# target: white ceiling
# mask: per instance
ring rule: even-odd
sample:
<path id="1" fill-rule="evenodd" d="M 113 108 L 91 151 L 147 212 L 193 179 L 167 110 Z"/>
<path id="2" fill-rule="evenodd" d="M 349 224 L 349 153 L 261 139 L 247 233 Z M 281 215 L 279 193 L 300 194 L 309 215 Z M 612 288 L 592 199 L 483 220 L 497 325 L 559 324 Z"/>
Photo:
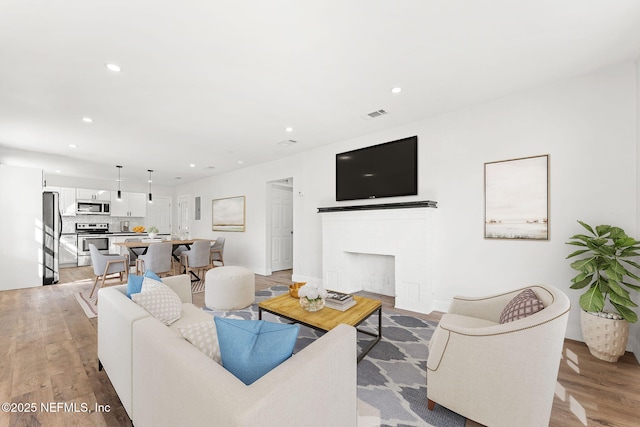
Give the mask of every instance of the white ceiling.
<path id="1" fill-rule="evenodd" d="M 147 169 L 154 169 L 154 184 L 172 185 L 266 161 L 466 106 L 558 79 L 584 74 L 613 63 L 635 60 L 640 53 L 640 1 L 634 0 L 436 0 L 212 1 L 117 0 L 101 1 L 54 0 L 0 0 L 0 163 L 42 168 L 48 174 L 114 180 L 121 164 L 123 179 L 147 181 Z M 383 108 L 390 114 L 364 121 L 362 115 Z M 109 62 L 122 66 L 122 73 L 113 73 L 104 67 Z M 291 138 L 298 143 L 286 148 L 277 143 Z M 404 89 L 398 96 L 389 91 L 396 85 Z M 95 121 L 89 125 L 81 120 L 86 115 Z"/>

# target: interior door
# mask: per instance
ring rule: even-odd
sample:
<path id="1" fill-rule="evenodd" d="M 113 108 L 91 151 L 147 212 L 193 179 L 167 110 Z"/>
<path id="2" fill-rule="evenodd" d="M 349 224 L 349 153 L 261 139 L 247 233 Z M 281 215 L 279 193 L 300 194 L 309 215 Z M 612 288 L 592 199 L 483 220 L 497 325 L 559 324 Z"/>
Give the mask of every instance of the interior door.
<path id="1" fill-rule="evenodd" d="M 178 199 L 178 232 L 179 236 L 183 236 L 188 237 L 189 231 L 189 196 L 180 196 Z"/>
<path id="2" fill-rule="evenodd" d="M 271 252 L 272 258 L 271 267 L 272 271 L 278 271 L 293 268 L 293 200 L 293 188 L 289 186 L 284 186 L 274 183 L 271 187 Z"/>

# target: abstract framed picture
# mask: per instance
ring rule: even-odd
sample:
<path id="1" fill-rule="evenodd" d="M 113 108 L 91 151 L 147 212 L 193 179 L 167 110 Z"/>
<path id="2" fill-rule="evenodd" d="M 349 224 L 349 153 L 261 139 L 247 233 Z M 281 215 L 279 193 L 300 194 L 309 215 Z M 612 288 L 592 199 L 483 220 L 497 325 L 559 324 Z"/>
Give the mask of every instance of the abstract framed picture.
<path id="1" fill-rule="evenodd" d="M 216 199 L 212 200 L 212 227 L 213 231 L 226 231 L 245 232 L 245 196 L 239 196 L 230 198 Z"/>
<path id="2" fill-rule="evenodd" d="M 549 240 L 549 154 L 537 156 L 485 163 L 485 239 L 504 239 Z"/>

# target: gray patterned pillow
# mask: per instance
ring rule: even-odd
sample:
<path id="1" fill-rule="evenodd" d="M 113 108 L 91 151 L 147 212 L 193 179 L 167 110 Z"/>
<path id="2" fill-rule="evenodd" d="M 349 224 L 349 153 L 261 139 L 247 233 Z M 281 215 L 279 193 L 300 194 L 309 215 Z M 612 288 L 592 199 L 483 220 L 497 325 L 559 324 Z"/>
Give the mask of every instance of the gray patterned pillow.
<path id="1" fill-rule="evenodd" d="M 499 322 L 501 324 L 510 322 L 524 318 L 544 309 L 543 303 L 539 300 L 534 292 L 530 289 L 526 289 L 521 292 L 508 303 L 503 310 L 500 317 Z"/>
<path id="2" fill-rule="evenodd" d="M 132 300 L 141 306 L 157 319 L 168 326 L 180 319 L 182 308 L 182 301 L 172 289 L 162 283 L 155 283 L 146 291 L 143 284 L 143 291 L 132 295 Z"/>
<path id="3" fill-rule="evenodd" d="M 221 365 L 221 358 L 216 327 L 212 318 L 210 321 L 205 321 L 188 325 L 185 327 L 179 329 L 184 338 L 206 355 Z"/>

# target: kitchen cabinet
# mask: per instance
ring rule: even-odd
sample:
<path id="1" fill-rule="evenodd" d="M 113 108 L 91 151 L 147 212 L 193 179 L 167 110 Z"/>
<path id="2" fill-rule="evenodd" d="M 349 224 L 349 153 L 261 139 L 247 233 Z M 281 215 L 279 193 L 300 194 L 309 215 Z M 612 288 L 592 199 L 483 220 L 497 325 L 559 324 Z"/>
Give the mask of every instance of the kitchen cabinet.
<path id="1" fill-rule="evenodd" d="M 76 193 L 75 188 L 71 188 L 61 187 L 60 191 L 59 204 L 62 216 L 76 216 Z"/>
<path id="2" fill-rule="evenodd" d="M 133 237 L 131 236 L 109 236 L 109 253 L 112 254 L 120 255 L 125 254 L 129 254 L 128 249 L 113 244 L 118 243 L 124 242 L 127 239 Z"/>
<path id="3" fill-rule="evenodd" d="M 121 200 L 117 200 L 117 191 L 111 191 L 111 216 L 122 217 L 146 217 L 146 194 L 144 193 L 121 192 L 122 197 Z"/>
<path id="4" fill-rule="evenodd" d="M 111 201 L 111 192 L 107 190 L 82 189 L 81 189 L 76 189 L 76 200 L 92 200 Z"/>
<path id="5" fill-rule="evenodd" d="M 59 264 L 61 268 L 68 267 L 77 267 L 77 234 L 62 234 L 60 238 L 59 257 Z"/>
<path id="6" fill-rule="evenodd" d="M 48 186 L 43 188 L 43 192 L 57 192 L 59 195 L 59 208 L 61 212 L 62 216 L 76 216 L 76 188 L 58 187 L 54 187 Z"/>

